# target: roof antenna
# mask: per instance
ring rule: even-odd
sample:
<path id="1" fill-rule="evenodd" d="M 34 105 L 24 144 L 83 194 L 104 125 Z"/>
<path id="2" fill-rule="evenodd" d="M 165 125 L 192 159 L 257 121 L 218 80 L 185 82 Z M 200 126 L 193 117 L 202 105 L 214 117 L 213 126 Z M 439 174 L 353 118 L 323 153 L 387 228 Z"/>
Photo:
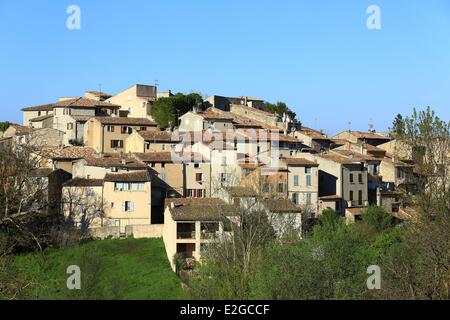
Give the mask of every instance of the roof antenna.
<path id="1" fill-rule="evenodd" d="M 375 131 L 373 121 L 372 119 L 369 120 L 368 131 L 370 133 L 374 133 Z"/>
<path id="2" fill-rule="evenodd" d="M 100 94 L 102 91 L 102 84 L 100 84 L 102 83 L 98 84 Z"/>
<path id="3" fill-rule="evenodd" d="M 351 132 L 351 126 L 352 124 L 350 120 L 348 123 L 348 132 Z"/>
<path id="4" fill-rule="evenodd" d="M 154 84 L 155 87 L 158 87 L 159 85 L 159 80 L 157 79 L 155 79 Z"/>

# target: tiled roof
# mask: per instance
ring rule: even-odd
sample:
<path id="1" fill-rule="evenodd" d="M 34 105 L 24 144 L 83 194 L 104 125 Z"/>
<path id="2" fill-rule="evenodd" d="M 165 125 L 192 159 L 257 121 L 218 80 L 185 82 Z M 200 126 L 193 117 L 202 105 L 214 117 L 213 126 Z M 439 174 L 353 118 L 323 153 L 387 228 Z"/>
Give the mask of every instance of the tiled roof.
<path id="1" fill-rule="evenodd" d="M 236 186 L 238 187 L 230 187 L 226 188 L 226 190 L 231 197 L 256 197 L 258 194 L 252 188 L 248 187 Z"/>
<path id="2" fill-rule="evenodd" d="M 103 186 L 104 180 L 100 179 L 87 179 L 79 178 L 75 178 L 73 179 L 68 181 L 63 184 L 64 187 L 99 187 Z"/>
<path id="3" fill-rule="evenodd" d="M 234 216 L 238 215 L 238 210 L 235 206 L 226 204 L 223 200 L 215 198 L 208 198 L 194 199 L 180 198 L 178 199 L 166 199 L 165 204 L 169 207 L 173 220 L 178 221 L 221 221 L 227 216 Z M 171 207 L 173 202 L 174 208 Z"/>
<path id="4" fill-rule="evenodd" d="M 365 155 L 360 153 L 347 150 L 334 150 L 332 151 L 338 153 L 341 155 L 350 159 L 350 160 L 357 161 L 382 161 L 378 158 L 370 155 Z"/>
<path id="5" fill-rule="evenodd" d="M 54 105 L 53 103 L 49 104 L 48 104 L 36 106 L 23 108 L 22 111 L 53 111 Z"/>
<path id="6" fill-rule="evenodd" d="M 118 117 L 93 117 L 93 119 L 95 119 L 101 123 L 101 124 L 108 125 L 124 125 L 143 126 L 156 126 L 156 123 L 155 123 L 150 120 L 146 118 L 138 118 Z"/>
<path id="7" fill-rule="evenodd" d="M 178 142 L 181 140 L 180 137 L 177 139 L 173 139 L 172 135 L 174 135 L 170 132 L 166 131 L 152 130 L 148 130 L 150 131 L 140 131 L 139 133 L 143 138 L 146 141 L 153 141 L 174 142 Z"/>
<path id="8" fill-rule="evenodd" d="M 47 114 L 49 115 L 45 115 L 37 117 L 30 119 L 30 122 L 38 122 L 43 121 L 48 119 L 53 118 L 53 114 Z"/>
<path id="9" fill-rule="evenodd" d="M 255 108 L 243 105 L 241 105 L 233 104 L 232 107 L 238 107 L 247 110 L 251 112 L 258 113 L 265 116 L 277 117 L 277 115 L 270 112 L 269 112 Z"/>
<path id="10" fill-rule="evenodd" d="M 146 169 L 148 166 L 134 157 L 129 156 L 126 154 L 113 153 L 103 154 L 104 155 L 93 154 L 89 156 L 84 158 L 88 166 L 106 167 L 108 168 L 112 167 L 123 168 L 134 170 L 141 169 Z"/>
<path id="11" fill-rule="evenodd" d="M 287 158 L 285 159 L 284 159 L 288 165 L 294 165 L 309 166 L 313 167 L 312 166 L 316 167 L 319 166 L 317 162 L 315 162 L 302 158 Z"/>
<path id="12" fill-rule="evenodd" d="M 391 140 L 389 137 L 381 135 L 381 134 L 369 132 L 356 131 L 352 131 L 351 134 L 357 138 L 360 139 L 376 139 L 387 140 Z"/>
<path id="13" fill-rule="evenodd" d="M 95 150 L 89 147 L 68 146 L 70 147 L 56 148 L 45 147 L 36 151 L 36 153 L 47 158 L 54 159 L 70 159 L 74 160 L 83 158 L 91 156 L 95 154 Z"/>
<path id="14" fill-rule="evenodd" d="M 353 164 L 358 162 L 357 160 L 353 160 L 349 158 L 339 154 L 333 152 L 327 152 L 329 153 L 324 153 L 319 156 L 323 158 L 332 161 L 342 164 Z"/>
<path id="15" fill-rule="evenodd" d="M 123 173 L 107 173 L 104 178 L 105 182 L 150 182 L 150 176 L 148 170 L 140 170 L 138 171 L 134 171 Z"/>
<path id="16" fill-rule="evenodd" d="M 306 127 L 302 127 L 302 129 L 298 131 L 298 132 L 307 136 L 315 140 L 330 140 L 330 139 L 326 137 L 326 135 L 321 132 L 311 128 Z"/>
<path id="17" fill-rule="evenodd" d="M 78 97 L 80 98 L 69 99 L 60 101 L 54 104 L 55 109 L 56 108 L 60 107 L 81 108 L 99 108 L 97 107 L 105 108 L 116 109 L 120 108 L 120 106 L 106 102 L 82 97 Z"/>
<path id="18" fill-rule="evenodd" d="M 11 127 L 15 129 L 17 133 L 30 133 L 36 130 L 32 128 L 16 124 L 10 124 L 10 128 Z"/>
<path id="19" fill-rule="evenodd" d="M 173 161 L 171 152 L 150 152 L 148 153 L 135 153 L 134 156 L 141 161 L 145 162 L 164 163 L 172 163 Z"/>
<path id="20" fill-rule="evenodd" d="M 198 113 L 200 115 L 205 119 L 208 120 L 227 120 L 232 121 L 233 119 L 233 117 L 224 112 L 216 111 L 211 108 L 208 108 L 208 109 L 202 112 Z"/>
<path id="21" fill-rule="evenodd" d="M 275 130 L 279 130 L 279 128 L 257 120 L 241 115 L 234 113 L 230 113 L 233 117 L 233 121 L 235 129 L 236 128 L 255 128 L 262 129 Z"/>
<path id="22" fill-rule="evenodd" d="M 297 213 L 301 212 L 301 208 L 293 203 L 292 201 L 285 199 L 264 199 L 266 200 L 262 200 L 262 204 L 263 204 L 265 208 L 272 212 L 277 213 Z"/>

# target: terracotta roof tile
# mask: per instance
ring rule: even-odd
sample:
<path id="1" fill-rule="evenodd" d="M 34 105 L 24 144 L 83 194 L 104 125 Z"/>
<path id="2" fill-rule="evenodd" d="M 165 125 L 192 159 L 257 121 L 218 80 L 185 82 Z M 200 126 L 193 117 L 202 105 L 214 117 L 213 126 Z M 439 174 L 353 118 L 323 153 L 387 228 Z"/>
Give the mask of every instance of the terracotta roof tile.
<path id="1" fill-rule="evenodd" d="M 26 107 L 21 110 L 23 111 L 53 111 L 54 105 L 54 103 L 49 103 L 51 104 L 39 105 L 40 106 Z"/>
<path id="2" fill-rule="evenodd" d="M 137 171 L 133 171 L 124 173 L 107 173 L 104 178 L 105 182 L 149 182 L 151 181 L 150 176 L 148 170 L 141 170 Z"/>
<path id="3" fill-rule="evenodd" d="M 280 159 L 285 161 L 288 165 L 297 165 L 308 166 L 312 166 L 316 167 L 320 165 L 316 162 L 311 161 L 303 158 L 284 158 L 286 159 Z"/>
<path id="4" fill-rule="evenodd" d="M 79 178 L 75 178 L 73 179 L 68 181 L 63 184 L 64 187 L 99 187 L 103 186 L 104 180 L 100 179 L 87 179 Z"/>
<path id="5" fill-rule="evenodd" d="M 54 159 L 70 159 L 74 160 L 83 158 L 91 156 L 95 154 L 95 150 L 89 147 L 84 147 L 68 146 L 70 147 L 57 148 L 45 147 L 37 150 L 36 153 L 47 158 Z"/>
<path id="6" fill-rule="evenodd" d="M 208 198 L 194 199 L 180 198 L 178 199 L 166 199 L 166 206 L 168 206 L 172 216 L 175 221 L 221 221 L 227 216 L 233 216 L 238 215 L 238 210 L 235 206 L 226 204 L 223 200 L 215 198 Z M 172 202 L 174 205 L 173 209 L 171 206 Z"/>
<path id="7" fill-rule="evenodd" d="M 156 123 L 146 118 L 139 118 L 117 117 L 93 117 L 93 119 L 95 119 L 101 123 L 101 124 L 108 125 L 125 125 L 144 126 L 152 126 L 156 127 Z"/>
<path id="8" fill-rule="evenodd" d="M 172 132 L 155 130 L 149 130 L 147 131 L 141 131 L 138 133 L 142 136 L 145 141 L 153 141 L 174 142 L 178 142 L 182 140 L 180 138 L 176 139 L 172 139 Z"/>
<path id="9" fill-rule="evenodd" d="M 293 203 L 292 201 L 285 199 L 264 199 L 266 200 L 262 200 L 262 204 L 270 211 L 276 213 L 299 213 L 301 212 L 301 208 Z"/>
<path id="10" fill-rule="evenodd" d="M 56 108 L 62 107 L 79 108 L 99 108 L 97 107 L 105 108 L 116 109 L 120 108 L 120 106 L 106 102 L 82 97 L 77 98 L 64 100 L 58 102 L 53 105 Z"/>
<path id="11" fill-rule="evenodd" d="M 53 114 L 47 114 L 49 115 L 44 115 L 30 119 L 30 122 L 38 122 L 43 121 L 48 119 L 53 118 Z"/>

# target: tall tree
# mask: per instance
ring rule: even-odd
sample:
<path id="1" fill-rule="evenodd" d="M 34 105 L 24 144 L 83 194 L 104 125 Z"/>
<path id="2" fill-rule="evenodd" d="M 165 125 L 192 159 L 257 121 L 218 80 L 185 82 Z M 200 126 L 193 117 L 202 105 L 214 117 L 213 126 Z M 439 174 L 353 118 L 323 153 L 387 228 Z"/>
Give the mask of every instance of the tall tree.
<path id="1" fill-rule="evenodd" d="M 288 115 L 291 119 L 292 120 L 296 120 L 296 114 L 288 107 L 286 103 L 282 102 L 278 102 L 274 104 L 272 103 L 266 102 L 263 107 L 265 111 L 270 112 L 279 116 L 283 116 L 284 114 Z"/>
<path id="2" fill-rule="evenodd" d="M 160 98 L 152 105 L 151 109 L 150 114 L 155 121 L 161 129 L 165 129 L 171 126 L 177 126 L 179 117 L 191 110 L 196 106 L 202 103 L 203 100 L 200 94 L 196 93 L 191 93 L 186 95 L 182 93 L 177 93 L 176 95 L 169 97 Z"/>
<path id="3" fill-rule="evenodd" d="M 397 114 L 393 122 L 391 130 L 391 135 L 394 137 L 403 135 L 405 132 L 405 125 L 403 117 L 401 114 Z"/>

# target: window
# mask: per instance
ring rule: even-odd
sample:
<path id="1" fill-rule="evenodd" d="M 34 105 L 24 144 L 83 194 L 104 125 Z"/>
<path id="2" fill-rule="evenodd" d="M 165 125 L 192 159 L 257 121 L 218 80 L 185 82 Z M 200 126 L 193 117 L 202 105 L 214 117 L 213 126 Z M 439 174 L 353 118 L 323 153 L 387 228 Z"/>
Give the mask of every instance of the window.
<path id="1" fill-rule="evenodd" d="M 67 130 L 73 130 L 73 123 L 67 123 Z"/>
<path id="2" fill-rule="evenodd" d="M 312 168 L 310 167 L 305 167 L 305 174 L 311 174 L 312 172 Z"/>
<path id="3" fill-rule="evenodd" d="M 271 192 L 270 191 L 270 184 L 268 183 L 264 183 L 262 186 L 262 192 L 267 193 Z"/>
<path id="4" fill-rule="evenodd" d="M 118 168 L 116 167 L 112 167 L 111 170 L 111 172 L 118 172 Z"/>
<path id="5" fill-rule="evenodd" d="M 200 189 L 196 190 L 196 197 L 199 198 L 203 198 L 204 196 L 204 191 L 203 189 Z"/>
<path id="6" fill-rule="evenodd" d="M 162 150 L 165 151 L 166 149 L 166 145 L 164 144 L 162 144 Z"/>
<path id="7" fill-rule="evenodd" d="M 284 184 L 282 183 L 278 183 L 277 188 L 277 192 L 280 193 L 284 192 Z"/>
<path id="8" fill-rule="evenodd" d="M 125 126 L 121 127 L 121 133 L 124 134 L 131 134 L 132 132 L 132 128 L 130 127 Z"/>
<path id="9" fill-rule="evenodd" d="M 41 116 L 41 111 L 38 111 L 38 116 Z"/>
<path id="10" fill-rule="evenodd" d="M 203 182 L 203 174 L 201 173 L 196 173 L 196 182 L 200 183 Z"/>
<path id="11" fill-rule="evenodd" d="M 307 175 L 306 178 L 306 184 L 307 186 L 311 186 L 312 184 L 312 180 L 311 175 Z"/>
<path id="12" fill-rule="evenodd" d="M 123 140 L 111 140 L 111 148 L 123 148 Z"/>
<path id="13" fill-rule="evenodd" d="M 115 205 L 114 201 L 113 203 L 112 201 L 110 205 L 113 210 L 115 206 Z"/>
<path id="14" fill-rule="evenodd" d="M 294 186 L 298 187 L 299 185 L 299 176 L 298 175 L 294 175 Z"/>
<path id="15" fill-rule="evenodd" d="M 292 202 L 296 204 L 299 204 L 299 198 L 298 193 L 293 193 L 292 196 Z"/>
<path id="16" fill-rule="evenodd" d="M 146 142 L 145 147 L 148 151 L 150 149 L 150 145 L 151 144 L 147 143 Z"/>
<path id="17" fill-rule="evenodd" d="M 134 210 L 134 203 L 130 201 L 126 201 L 122 203 L 122 211 L 125 212 L 133 212 Z"/>
<path id="18" fill-rule="evenodd" d="M 353 191 L 350 191 L 349 197 L 350 199 L 348 200 L 353 201 L 354 197 L 354 195 Z"/>
<path id="19" fill-rule="evenodd" d="M 362 173 L 359 173 L 358 176 L 358 180 L 361 185 L 363 182 L 363 178 Z"/>
<path id="20" fill-rule="evenodd" d="M 107 127 L 107 132 L 114 132 L 114 128 L 116 127 L 109 125 Z"/>
<path id="21" fill-rule="evenodd" d="M 116 184 L 115 182 L 114 189 L 116 191 L 144 191 L 145 189 L 145 184 L 143 183 L 127 183 L 117 182 Z"/>
<path id="22" fill-rule="evenodd" d="M 147 129 L 147 127 L 140 127 L 140 131 L 146 131 Z"/>
<path id="23" fill-rule="evenodd" d="M 312 197 L 311 193 L 307 193 L 306 196 L 306 203 L 307 205 L 311 205 L 312 203 Z"/>
<path id="24" fill-rule="evenodd" d="M 227 174 L 225 173 L 221 173 L 221 179 L 220 177 L 221 181 L 222 182 L 226 182 L 227 180 Z"/>
<path id="25" fill-rule="evenodd" d="M 354 180 L 353 173 L 350 173 L 349 175 L 350 183 L 354 183 Z"/>
<path id="26" fill-rule="evenodd" d="M 361 207 L 363 203 L 363 194 L 362 190 L 359 190 L 358 193 L 358 203 Z"/>
<path id="27" fill-rule="evenodd" d="M 198 163 L 194 163 L 194 168 L 200 168 L 200 164 Z"/>

